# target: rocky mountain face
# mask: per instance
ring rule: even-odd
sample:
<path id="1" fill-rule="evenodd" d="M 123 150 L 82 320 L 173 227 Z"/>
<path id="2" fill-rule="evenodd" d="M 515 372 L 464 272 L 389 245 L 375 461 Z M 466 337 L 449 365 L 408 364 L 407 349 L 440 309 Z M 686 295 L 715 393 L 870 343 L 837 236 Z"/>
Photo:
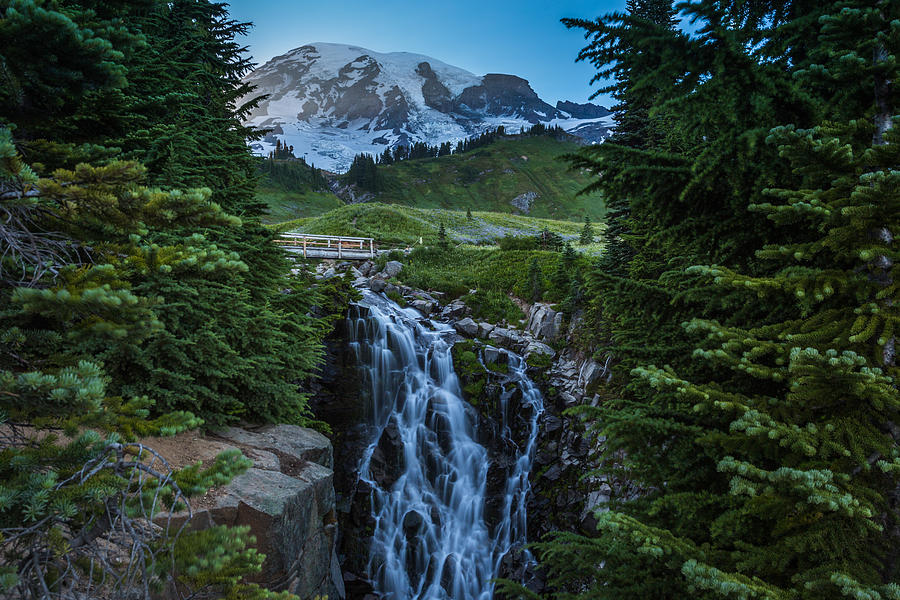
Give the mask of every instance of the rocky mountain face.
<path id="1" fill-rule="evenodd" d="M 491 74 L 480 76 L 423 55 L 402 52 L 380 53 L 354 46 L 325 43 L 315 43 L 300 47 L 270 60 L 247 76 L 247 81 L 257 87 L 256 94 L 268 95 L 248 117 L 248 125 L 273 130 L 266 138 L 253 144 L 254 152 L 267 153 L 278 139 L 293 147 L 296 155 L 321 168 L 339 172 L 347 170 L 354 156 L 363 152 L 381 154 L 385 148 L 420 142 L 436 145 L 447 141 L 456 142 L 502 125 L 511 133 L 538 123 L 560 127 L 590 143 L 603 141 L 609 134 L 612 123 L 609 110 L 597 105 L 560 102 L 554 107 L 541 99 L 525 79 L 513 75 Z"/>

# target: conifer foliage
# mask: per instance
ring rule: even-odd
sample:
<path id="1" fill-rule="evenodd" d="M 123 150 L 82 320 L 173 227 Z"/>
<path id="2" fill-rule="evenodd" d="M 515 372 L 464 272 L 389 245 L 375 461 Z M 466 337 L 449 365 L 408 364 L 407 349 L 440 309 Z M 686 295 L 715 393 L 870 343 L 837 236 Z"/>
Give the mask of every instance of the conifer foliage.
<path id="1" fill-rule="evenodd" d="M 258 219 L 263 209 L 253 197 L 258 167 L 245 142 L 255 136 L 240 121 L 254 105 L 252 90 L 240 80 L 251 67 L 237 39 L 249 26 L 230 19 L 224 3 L 189 0 L 162 2 L 0 0 L 0 565 L 0 595 L 29 598 L 147 597 L 173 585 L 184 598 L 197 593 L 232 598 L 277 597 L 242 581 L 258 569 L 263 558 L 248 547 L 247 531 L 223 528 L 195 532 L 149 523 L 156 515 L 185 506 L 189 499 L 243 471 L 248 465 L 238 454 L 224 454 L 210 464 L 175 471 L 139 439 L 241 420 L 303 423 L 310 418 L 298 383 L 315 372 L 321 353 L 321 339 L 330 325 L 324 299 L 301 268 L 295 273 Z"/>
<path id="2" fill-rule="evenodd" d="M 236 452 L 222 454 L 211 464 L 174 471 L 160 455 L 137 441 L 143 437 L 175 434 L 201 425 L 203 421 L 187 411 L 160 411 L 148 396 L 118 396 L 108 393 L 109 378 L 92 355 L 74 350 L 83 344 L 119 346 L 124 339 L 134 346 L 159 334 L 163 326 L 154 311 L 155 300 L 134 293 L 128 277 L 136 273 L 230 272 L 247 268 L 234 253 L 206 251 L 199 233 L 164 246 L 145 242 L 146 228 L 183 222 L 199 226 L 235 226 L 241 223 L 208 201 L 209 191 L 167 192 L 138 186 L 145 169 L 138 164 L 116 161 L 99 168 L 82 164 L 74 171 L 57 170 L 53 178 L 38 179 L 16 153 L 9 130 L 0 130 L 0 186 L 3 212 L 19 216 L 5 221 L 0 233 L 6 252 L 0 268 L 6 281 L 18 277 L 18 286 L 4 291 L 4 328 L 0 336 L 0 515 L 0 591 L 21 598 L 70 598 L 158 591 L 172 582 L 190 594 L 214 580 L 220 592 L 262 598 L 268 592 L 242 583 L 242 576 L 259 568 L 262 558 L 247 546 L 246 532 L 221 528 L 200 533 L 149 523 L 159 513 L 184 508 L 189 499 L 245 470 L 249 462 Z M 86 230 L 104 229 L 106 237 L 87 246 Z M 67 242 L 68 254 L 57 251 L 62 239 Z M 85 257 L 82 264 L 71 260 L 72 255 Z"/>
<path id="3" fill-rule="evenodd" d="M 597 535 L 559 535 L 538 545 L 557 598 L 740 598 L 745 599 L 900 598 L 898 489 L 900 485 L 896 337 L 900 297 L 895 234 L 900 226 L 900 160 L 896 90 L 900 10 L 896 2 L 721 3 L 703 0 L 679 6 L 696 24 L 692 35 L 671 29 L 667 2 L 632 2 L 633 13 L 570 23 L 586 30 L 592 42 L 581 54 L 616 80 L 618 123 L 626 125 L 609 144 L 583 151 L 574 161 L 600 175 L 595 187 L 616 200 L 617 245 L 588 285 L 590 309 L 601 350 L 617 362 L 614 381 L 602 390 L 602 406 L 577 410 L 604 439 L 602 479 L 614 489 L 630 490 L 599 511 Z"/>

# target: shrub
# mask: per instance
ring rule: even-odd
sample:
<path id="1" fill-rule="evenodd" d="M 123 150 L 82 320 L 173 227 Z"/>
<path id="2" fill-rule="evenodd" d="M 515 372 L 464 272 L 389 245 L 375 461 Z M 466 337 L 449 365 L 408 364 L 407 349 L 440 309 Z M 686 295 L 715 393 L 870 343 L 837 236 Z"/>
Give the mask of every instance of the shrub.
<path id="1" fill-rule="evenodd" d="M 507 236 L 498 241 L 498 245 L 500 249 L 505 251 L 516 250 L 536 250 L 538 247 L 538 240 L 534 237 L 529 237 Z"/>
<path id="2" fill-rule="evenodd" d="M 503 320 L 514 323 L 523 318 L 523 313 L 516 303 L 511 300 L 508 296 L 500 292 L 492 290 L 479 289 L 474 292 L 463 297 L 463 302 L 472 309 L 472 318 L 492 322 L 499 322 Z"/>

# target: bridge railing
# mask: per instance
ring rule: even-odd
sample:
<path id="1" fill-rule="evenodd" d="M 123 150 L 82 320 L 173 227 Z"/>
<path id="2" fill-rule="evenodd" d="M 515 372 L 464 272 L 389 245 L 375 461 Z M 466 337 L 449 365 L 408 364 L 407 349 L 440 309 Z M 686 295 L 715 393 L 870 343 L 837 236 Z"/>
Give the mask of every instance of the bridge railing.
<path id="1" fill-rule="evenodd" d="M 273 241 L 277 244 L 294 251 L 302 249 L 303 257 L 340 258 L 348 257 L 357 258 L 363 256 L 369 258 L 375 258 L 376 250 L 374 238 L 368 238 L 344 236 L 332 236 L 295 233 L 282 233 Z"/>

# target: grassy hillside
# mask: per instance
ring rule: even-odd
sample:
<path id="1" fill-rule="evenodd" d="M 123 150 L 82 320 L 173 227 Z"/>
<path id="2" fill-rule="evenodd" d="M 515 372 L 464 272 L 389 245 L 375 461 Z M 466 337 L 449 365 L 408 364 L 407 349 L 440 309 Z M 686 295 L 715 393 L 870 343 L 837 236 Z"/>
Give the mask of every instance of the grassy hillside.
<path id="1" fill-rule="evenodd" d="M 468 218 L 465 212 L 443 209 L 432 209 L 376 203 L 365 203 L 345 206 L 319 216 L 290 221 L 273 226 L 280 231 L 296 230 L 307 233 L 318 234 L 373 237 L 382 244 L 417 245 L 420 237 L 425 245 L 432 245 L 437 242 L 440 225 L 444 225 L 448 240 L 455 244 L 492 244 L 505 237 L 519 237 L 537 234 L 546 229 L 576 243 L 584 223 L 570 221 L 554 220 L 491 212 L 472 211 L 472 219 Z M 599 243 L 583 248 L 589 251 L 599 250 Z M 600 236 L 603 226 L 595 224 L 595 232 Z"/>
<path id="2" fill-rule="evenodd" d="M 257 190 L 257 199 L 261 200 L 268 205 L 269 211 L 264 220 L 269 223 L 277 223 L 296 218 L 298 215 L 313 216 L 322 214 L 340 207 L 345 206 L 344 202 L 330 192 L 316 191 L 292 191 L 273 186 L 260 185 Z"/>
<path id="3" fill-rule="evenodd" d="M 344 205 L 344 202 L 327 189 L 327 181 L 322 172 L 309 165 L 301 159 L 295 160 L 284 160 L 258 159 L 258 170 L 260 177 L 257 189 L 257 198 L 269 206 L 268 222 L 279 222 L 303 216 L 319 215 Z"/>
<path id="4" fill-rule="evenodd" d="M 575 196 L 591 181 L 587 175 L 569 170 L 566 162 L 559 160 L 560 155 L 577 150 L 578 146 L 573 142 L 556 140 L 546 135 L 516 139 L 505 139 L 470 152 L 437 158 L 411 160 L 379 168 L 383 174 L 385 190 L 376 196 L 379 201 L 425 208 L 441 208 L 509 213 L 521 213 L 511 202 L 516 197 L 529 192 L 538 193 L 527 215 L 534 217 L 581 221 L 586 214 L 597 222 L 605 213 L 605 206 L 598 196 Z"/>
<path id="5" fill-rule="evenodd" d="M 557 140 L 549 136 L 503 139 L 476 150 L 448 156 L 402 161 L 394 165 L 377 167 L 385 188 L 374 197 L 377 202 L 423 208 L 435 208 L 515 214 L 526 214 L 511 203 L 514 199 L 529 192 L 536 194 L 527 216 L 581 222 L 585 215 L 598 222 L 605 214 L 605 205 L 598 196 L 576 196 L 577 192 L 589 183 L 589 177 L 579 172 L 574 172 L 558 157 L 579 147 L 574 142 Z M 293 219 L 315 217 L 345 205 L 343 201 L 313 182 L 310 168 L 298 161 L 277 161 L 278 172 L 264 172 L 257 196 L 271 207 L 267 222 L 275 223 Z"/>

